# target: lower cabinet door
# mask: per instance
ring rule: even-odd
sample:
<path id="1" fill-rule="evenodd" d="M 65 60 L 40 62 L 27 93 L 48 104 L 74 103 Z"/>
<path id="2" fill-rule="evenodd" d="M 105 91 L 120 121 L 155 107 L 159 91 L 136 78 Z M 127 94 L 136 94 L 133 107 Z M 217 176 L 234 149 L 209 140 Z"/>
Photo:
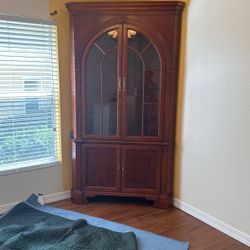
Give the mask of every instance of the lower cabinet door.
<path id="1" fill-rule="evenodd" d="M 85 144 L 83 147 L 83 173 L 82 171 L 83 177 L 83 189 L 91 191 L 99 191 L 116 192 L 120 191 L 120 179 L 121 145 L 90 144 Z"/>
<path id="2" fill-rule="evenodd" d="M 129 146 L 122 146 L 122 192 L 129 193 L 160 193 L 160 180 L 161 152 L 161 148 L 156 146 L 133 146 L 127 145 Z"/>

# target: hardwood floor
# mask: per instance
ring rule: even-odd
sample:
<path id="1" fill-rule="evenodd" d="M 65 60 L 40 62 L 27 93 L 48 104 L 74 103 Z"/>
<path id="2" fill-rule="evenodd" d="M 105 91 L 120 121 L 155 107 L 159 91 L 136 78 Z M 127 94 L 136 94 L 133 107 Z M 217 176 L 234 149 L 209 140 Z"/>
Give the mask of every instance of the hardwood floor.
<path id="1" fill-rule="evenodd" d="M 190 250 L 249 250 L 250 248 L 202 222 L 176 208 L 171 208 L 167 210 L 163 210 L 155 208 L 148 202 L 139 200 L 132 199 L 99 197 L 100 198 L 91 199 L 88 204 L 81 205 L 77 205 L 68 200 L 61 201 L 53 203 L 53 206 L 75 211 L 121 223 L 172 238 L 182 241 L 190 241 Z"/>

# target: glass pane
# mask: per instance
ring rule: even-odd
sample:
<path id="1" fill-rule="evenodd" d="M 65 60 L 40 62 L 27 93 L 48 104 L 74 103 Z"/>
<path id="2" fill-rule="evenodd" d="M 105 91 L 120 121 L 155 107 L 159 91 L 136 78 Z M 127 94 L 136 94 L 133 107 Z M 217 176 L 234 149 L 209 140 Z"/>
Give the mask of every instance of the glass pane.
<path id="1" fill-rule="evenodd" d="M 114 101 L 114 103 L 104 104 L 103 107 L 102 111 L 103 113 L 103 120 L 102 127 L 103 135 L 115 135 L 117 131 L 117 105 Z"/>
<path id="2" fill-rule="evenodd" d="M 151 45 L 150 44 L 149 40 L 144 36 L 141 34 L 135 31 L 129 29 L 127 32 L 128 40 L 128 47 L 133 49 L 139 52 L 140 53 L 144 51 L 147 46 Z"/>
<path id="3" fill-rule="evenodd" d="M 117 88 L 118 46 L 118 30 L 113 30 L 103 34 L 93 42 L 87 57 L 86 68 L 86 91 L 87 95 L 86 99 L 87 105 L 86 133 L 93 135 L 117 135 Z"/>
<path id="4" fill-rule="evenodd" d="M 153 45 L 152 44 L 146 48 L 142 53 L 142 55 L 146 70 L 147 69 L 156 70 L 156 69 L 159 70 L 160 68 L 160 62 L 158 54 Z"/>
<path id="5" fill-rule="evenodd" d="M 117 53 L 117 49 L 116 49 L 104 56 L 104 59 L 102 67 L 102 75 L 103 87 L 102 94 L 103 102 L 106 103 L 117 101 Z"/>
<path id="6" fill-rule="evenodd" d="M 144 102 L 147 103 L 159 103 L 159 90 L 160 74 L 160 70 L 145 70 L 144 79 L 145 79 L 144 96 Z"/>
<path id="7" fill-rule="evenodd" d="M 128 42 L 127 55 L 127 77 L 126 102 L 127 136 L 158 136 L 160 95 L 160 78 L 161 72 L 159 55 L 152 43 L 143 35 L 138 32 L 132 30 L 128 30 L 127 35 Z"/>
<path id="8" fill-rule="evenodd" d="M 143 64 L 141 59 L 136 51 L 129 49 L 127 51 L 127 71 L 126 102 L 127 124 L 127 136 L 138 136 L 142 135 L 142 102 L 143 80 Z"/>
<path id="9" fill-rule="evenodd" d="M 93 44 L 90 49 L 89 54 L 88 52 L 87 65 L 87 69 L 99 69 L 100 67 L 101 61 L 103 57 L 103 54 L 101 50 L 97 47 L 95 46 L 97 45 Z"/>
<path id="10" fill-rule="evenodd" d="M 87 102 L 100 102 L 101 94 L 101 85 L 100 76 L 101 78 L 100 71 L 101 63 L 103 56 L 103 55 L 99 48 L 97 48 L 95 44 L 91 46 L 87 59 L 86 79 L 87 83 L 86 92 L 87 90 Z"/>
<path id="11" fill-rule="evenodd" d="M 87 109 L 87 134 L 91 134 L 100 135 L 100 113 L 101 105 L 99 104 L 88 104 Z"/>
<path id="12" fill-rule="evenodd" d="M 114 49 L 105 55 L 102 67 L 102 81 L 103 86 L 102 91 L 102 97 L 103 107 L 102 111 L 103 115 L 103 120 L 102 127 L 103 135 L 115 135 L 117 131 L 117 55 L 117 49 Z"/>
<path id="13" fill-rule="evenodd" d="M 158 136 L 158 124 L 159 114 L 158 104 L 145 104 L 144 107 L 144 118 L 143 122 L 144 127 L 144 131 L 143 131 L 145 136 Z"/>
<path id="14" fill-rule="evenodd" d="M 113 30 L 104 34 L 97 39 L 96 42 L 95 42 L 98 47 L 100 47 L 103 52 L 106 53 L 110 50 L 117 46 L 118 32 L 117 30 Z"/>
<path id="15" fill-rule="evenodd" d="M 88 69 L 86 73 L 87 73 L 87 102 L 90 103 L 95 102 L 100 102 L 101 96 L 101 81 L 100 77 L 101 77 L 99 70 Z"/>

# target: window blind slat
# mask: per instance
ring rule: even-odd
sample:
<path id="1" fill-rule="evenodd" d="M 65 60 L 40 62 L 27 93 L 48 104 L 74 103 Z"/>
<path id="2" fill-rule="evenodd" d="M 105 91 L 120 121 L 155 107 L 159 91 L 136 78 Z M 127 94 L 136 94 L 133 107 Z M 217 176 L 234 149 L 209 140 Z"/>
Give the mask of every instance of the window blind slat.
<path id="1" fill-rule="evenodd" d="M 7 166 L 15 168 L 21 167 L 28 164 L 39 164 L 42 162 L 54 162 L 60 160 L 60 138 L 59 95 L 58 72 L 57 45 L 57 38 L 56 27 L 52 24 L 31 23 L 19 21 L 3 20 L 0 19 L 0 171 Z"/>

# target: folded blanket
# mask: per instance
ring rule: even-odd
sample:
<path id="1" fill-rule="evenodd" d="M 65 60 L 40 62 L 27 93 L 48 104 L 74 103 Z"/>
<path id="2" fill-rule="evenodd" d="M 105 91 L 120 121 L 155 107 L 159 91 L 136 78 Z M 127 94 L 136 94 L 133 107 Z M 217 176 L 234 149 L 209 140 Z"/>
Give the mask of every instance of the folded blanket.
<path id="1" fill-rule="evenodd" d="M 0 250 L 49 250 L 62 250 L 66 249 L 77 250 L 79 249 L 84 250 L 137 250 L 135 234 L 131 232 L 123 233 L 115 232 L 107 229 L 101 228 L 87 224 L 85 220 L 81 219 L 77 220 L 71 220 L 55 215 L 44 212 L 24 202 L 21 202 L 15 206 L 12 210 L 0 218 Z"/>

